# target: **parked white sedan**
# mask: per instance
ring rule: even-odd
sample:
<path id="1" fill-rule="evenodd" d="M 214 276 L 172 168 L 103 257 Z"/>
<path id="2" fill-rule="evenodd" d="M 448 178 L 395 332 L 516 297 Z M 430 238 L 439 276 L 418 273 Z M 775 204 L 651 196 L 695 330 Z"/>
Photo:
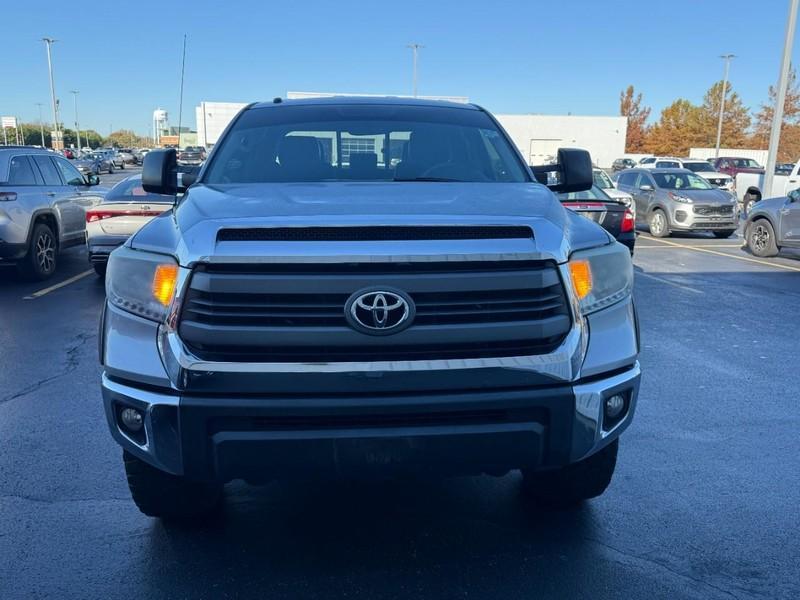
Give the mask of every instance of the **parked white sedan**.
<path id="1" fill-rule="evenodd" d="M 172 208 L 175 197 L 148 193 L 142 188 L 141 175 L 134 175 L 119 182 L 109 191 L 102 203 L 86 211 L 86 241 L 89 259 L 98 275 L 104 277 L 109 254 L 153 218 Z"/>

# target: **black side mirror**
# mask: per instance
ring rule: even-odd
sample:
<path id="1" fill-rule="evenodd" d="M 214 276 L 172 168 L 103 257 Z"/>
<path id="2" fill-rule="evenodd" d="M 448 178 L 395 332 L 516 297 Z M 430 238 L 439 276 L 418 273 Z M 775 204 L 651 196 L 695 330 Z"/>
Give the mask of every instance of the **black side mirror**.
<path id="1" fill-rule="evenodd" d="M 178 192 L 177 169 L 177 158 L 175 149 L 163 149 L 159 150 L 154 150 L 146 154 L 143 161 L 142 180 L 142 186 L 145 191 L 150 193 L 166 195 L 174 195 Z"/>
<path id="2" fill-rule="evenodd" d="M 86 179 L 88 187 L 89 186 L 95 186 L 99 184 L 100 183 L 100 179 L 98 175 L 96 174 L 89 174 Z"/>
<path id="3" fill-rule="evenodd" d="M 191 167 L 191 168 L 180 174 L 179 188 L 183 188 L 184 190 L 189 187 L 196 182 L 200 171 L 200 167 Z"/>
<path id="4" fill-rule="evenodd" d="M 790 191 L 787 195 L 789 202 L 793 203 L 796 202 L 800 201 L 800 189 L 797 189 Z"/>
<path id="5" fill-rule="evenodd" d="M 589 190 L 593 184 L 593 170 L 591 158 L 589 152 L 581 149 L 561 148 L 558 152 L 556 164 L 531 167 L 535 177 L 538 182 L 548 186 L 553 192 L 577 192 Z"/>

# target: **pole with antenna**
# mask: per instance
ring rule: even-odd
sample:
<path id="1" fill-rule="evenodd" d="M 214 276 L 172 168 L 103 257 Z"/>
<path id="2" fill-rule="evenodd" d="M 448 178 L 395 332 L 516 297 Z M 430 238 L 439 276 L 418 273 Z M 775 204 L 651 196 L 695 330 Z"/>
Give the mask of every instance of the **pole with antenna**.
<path id="1" fill-rule="evenodd" d="M 180 89 L 179 102 L 179 110 L 178 133 L 178 147 L 180 150 L 180 139 L 182 123 L 182 109 L 183 103 L 184 83 L 185 65 L 186 53 L 187 35 L 184 33 L 183 42 L 182 60 L 181 69 Z"/>
<path id="2" fill-rule="evenodd" d="M 412 49 L 413 55 L 413 97 L 416 98 L 417 96 L 417 68 L 418 50 L 425 47 L 424 45 L 417 43 L 407 44 L 408 48 Z"/>

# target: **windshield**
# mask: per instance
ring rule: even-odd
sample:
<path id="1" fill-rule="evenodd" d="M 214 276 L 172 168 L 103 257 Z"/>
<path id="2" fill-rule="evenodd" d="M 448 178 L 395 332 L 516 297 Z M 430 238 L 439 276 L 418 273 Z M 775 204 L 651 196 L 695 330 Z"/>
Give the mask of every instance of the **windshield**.
<path id="1" fill-rule="evenodd" d="M 531 181 L 515 152 L 489 116 L 480 110 L 440 107 L 377 104 L 373 105 L 313 105 L 254 108 L 241 114 L 216 151 L 204 183 L 302 182 L 343 181 L 516 182 Z"/>
<path id="2" fill-rule="evenodd" d="M 559 200 L 563 202 L 566 201 L 594 200 L 608 202 L 613 201 L 608 195 L 595 185 L 594 185 L 588 190 L 578 192 L 560 193 L 558 195 Z"/>
<path id="3" fill-rule="evenodd" d="M 653 173 L 656 183 L 659 188 L 680 190 L 678 189 L 688 189 L 703 190 L 714 189 L 705 179 L 692 173 Z"/>
<path id="4" fill-rule="evenodd" d="M 707 172 L 711 171 L 709 163 L 705 161 L 700 161 L 696 162 L 683 162 L 683 167 L 687 169 L 696 173 L 699 172 Z"/>
<path id="5" fill-rule="evenodd" d="M 614 184 L 607 174 L 603 170 L 593 171 L 593 177 L 594 185 L 601 189 L 610 189 L 614 188 Z"/>
<path id="6" fill-rule="evenodd" d="M 736 168 L 762 168 L 760 164 L 758 164 L 755 160 L 751 159 L 747 159 L 741 158 L 743 159 L 732 159 L 732 162 Z"/>

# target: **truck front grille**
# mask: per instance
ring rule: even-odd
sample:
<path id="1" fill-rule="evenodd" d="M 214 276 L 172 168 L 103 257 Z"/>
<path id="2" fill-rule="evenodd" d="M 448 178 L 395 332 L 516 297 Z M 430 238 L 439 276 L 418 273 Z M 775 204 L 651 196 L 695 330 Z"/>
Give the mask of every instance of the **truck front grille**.
<path id="1" fill-rule="evenodd" d="M 183 306 L 179 331 L 181 338 L 194 353 L 208 360 L 290 362 L 421 360 L 540 354 L 552 351 L 563 340 L 571 325 L 570 311 L 556 266 L 550 263 L 509 261 L 500 263 L 384 263 L 329 265 L 201 265 L 193 273 Z M 378 286 L 406 291 L 417 309 L 411 326 L 395 335 L 373 336 L 351 329 L 345 317 L 345 304 L 354 292 Z"/>

